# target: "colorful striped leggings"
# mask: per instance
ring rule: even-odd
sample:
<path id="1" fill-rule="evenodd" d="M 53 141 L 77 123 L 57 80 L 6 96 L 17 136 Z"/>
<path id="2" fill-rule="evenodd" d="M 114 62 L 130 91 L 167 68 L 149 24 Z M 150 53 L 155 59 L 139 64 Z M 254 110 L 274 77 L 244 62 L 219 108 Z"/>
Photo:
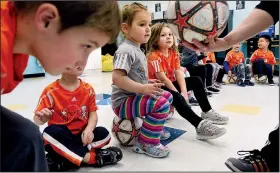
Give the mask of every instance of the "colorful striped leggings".
<path id="1" fill-rule="evenodd" d="M 137 95 L 127 98 L 127 100 L 114 110 L 115 114 L 119 116 L 122 119 L 132 119 L 136 117 L 145 117 L 141 128 L 138 136 L 138 140 L 149 144 L 157 145 L 160 141 L 160 133 L 163 129 L 164 124 L 169 113 L 170 107 L 173 100 L 172 94 L 166 91 L 163 91 L 161 95 L 156 99 L 148 95 Z"/>

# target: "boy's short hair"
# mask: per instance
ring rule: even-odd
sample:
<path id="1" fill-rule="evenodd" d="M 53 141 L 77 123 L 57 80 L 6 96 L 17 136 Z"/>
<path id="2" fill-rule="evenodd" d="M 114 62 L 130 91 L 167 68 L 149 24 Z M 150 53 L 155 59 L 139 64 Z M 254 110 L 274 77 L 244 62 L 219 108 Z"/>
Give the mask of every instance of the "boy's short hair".
<path id="1" fill-rule="evenodd" d="M 136 13 L 142 10 L 148 11 L 147 10 L 147 8 L 143 5 L 139 3 L 135 2 L 134 3 L 127 5 L 124 6 L 122 10 L 122 23 L 126 23 L 127 24 L 130 26 L 132 25 L 133 20 Z"/>
<path id="2" fill-rule="evenodd" d="M 14 1 L 15 7 L 17 13 L 28 13 L 31 11 L 35 11 L 40 5 L 44 3 L 48 3 L 54 5 L 57 9 L 59 13 L 61 21 L 61 27 L 59 32 L 61 32 L 72 27 L 81 26 L 85 26 L 95 28 L 100 30 L 104 32 L 111 38 L 110 43 L 114 42 L 120 30 L 121 20 L 120 11 L 119 6 L 117 1 Z"/>
<path id="3" fill-rule="evenodd" d="M 269 41 L 268 49 L 271 49 L 271 45 L 272 41 L 270 36 L 268 35 L 262 35 L 258 38 L 264 38 L 268 43 Z"/>

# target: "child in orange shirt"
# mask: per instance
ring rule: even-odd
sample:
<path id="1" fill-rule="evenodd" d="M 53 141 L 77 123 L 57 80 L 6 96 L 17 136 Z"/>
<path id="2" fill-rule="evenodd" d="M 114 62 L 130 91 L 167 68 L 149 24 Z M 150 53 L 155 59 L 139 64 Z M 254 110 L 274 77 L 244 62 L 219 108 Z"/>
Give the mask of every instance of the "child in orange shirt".
<path id="1" fill-rule="evenodd" d="M 239 50 L 240 46 L 240 44 L 235 44 L 237 45 L 233 45 L 232 50 L 227 53 L 224 63 L 224 68 L 226 72 L 230 77 L 232 74 L 233 73 L 236 77 L 237 75 L 237 85 L 240 86 L 245 87 L 246 85 L 251 86 L 252 86 L 255 84 L 250 81 L 251 79 L 251 74 L 249 66 L 245 66 L 244 63 L 245 59 L 244 58 L 244 54 Z"/>
<path id="2" fill-rule="evenodd" d="M 23 79 L 23 73 L 27 65 L 28 59 L 28 55 L 33 55 L 38 59 L 46 71 L 53 75 L 57 75 L 69 70 L 75 68 L 80 64 L 85 64 L 88 56 L 92 51 L 104 45 L 111 40 L 111 43 L 119 33 L 120 25 L 119 7 L 117 2 L 109 1 L 104 2 L 94 1 L 77 1 L 73 2 L 53 1 L 44 2 L 40 1 L 1 1 L 1 94 L 5 94 L 11 92 Z M 1 106 L 1 171 L 6 172 L 43 172 L 48 171 L 48 165 L 46 159 L 42 136 L 37 125 L 20 115 Z"/>
<path id="3" fill-rule="evenodd" d="M 212 85 L 214 86 L 211 86 L 217 89 L 220 89 L 222 84 L 225 84 L 222 80 L 224 76 L 225 72 L 223 68 L 224 67 L 221 67 L 217 62 L 216 64 L 216 60 L 214 52 L 205 52 L 204 54 L 205 58 L 203 60 L 202 58 L 203 64 L 210 64 L 212 67 L 212 72 L 213 70 L 212 77 Z"/>
<path id="4" fill-rule="evenodd" d="M 272 86 L 274 86 L 273 76 L 274 66 L 276 63 L 276 61 L 273 52 L 269 50 L 269 45 L 271 44 L 271 40 L 270 36 L 266 35 L 264 35 L 259 38 L 258 45 L 259 49 L 255 51 L 252 55 L 250 59 L 252 63 L 253 71 L 253 72 L 255 75 L 259 75 L 259 79 L 260 78 L 264 75 L 267 75 L 269 85 Z"/>
<path id="5" fill-rule="evenodd" d="M 213 139 L 221 136 L 227 132 L 224 128 L 219 128 L 211 123 L 220 124 L 225 124 L 228 122 L 228 118 L 221 115 L 212 109 L 205 92 L 203 84 L 199 76 L 194 76 L 185 78 L 183 72 L 180 67 L 180 61 L 172 32 L 166 23 L 158 23 L 153 25 L 151 29 L 151 37 L 147 44 L 148 56 L 147 54 L 148 64 L 148 71 L 149 79 L 157 79 L 165 84 L 162 88 L 172 94 L 173 98 L 172 106 L 174 106 L 180 115 L 191 123 L 196 129 L 198 139 Z M 201 117 L 200 117 L 191 109 L 187 103 L 188 101 L 188 97 L 187 90 L 193 90 L 195 96 L 202 110 Z"/>
<path id="6" fill-rule="evenodd" d="M 116 147 L 110 147 L 106 149 L 100 149 L 104 146 L 108 144 L 111 138 L 108 130 L 103 127 L 96 127 L 98 119 L 96 111 L 97 109 L 94 89 L 87 83 L 77 77 L 83 73 L 84 65 L 82 65 L 74 69 L 70 70 L 66 73 L 63 73 L 61 78 L 50 84 L 45 88 L 40 97 L 38 105 L 35 111 L 34 122 L 38 125 L 42 125 L 48 122 L 48 127 L 45 128 L 43 134 L 43 138 L 45 142 L 45 147 L 48 154 L 48 159 L 54 163 L 50 167 L 51 171 L 65 171 L 76 166 L 80 166 L 82 162 L 89 165 L 96 165 L 99 167 L 115 163 L 122 159 L 122 151 Z"/>

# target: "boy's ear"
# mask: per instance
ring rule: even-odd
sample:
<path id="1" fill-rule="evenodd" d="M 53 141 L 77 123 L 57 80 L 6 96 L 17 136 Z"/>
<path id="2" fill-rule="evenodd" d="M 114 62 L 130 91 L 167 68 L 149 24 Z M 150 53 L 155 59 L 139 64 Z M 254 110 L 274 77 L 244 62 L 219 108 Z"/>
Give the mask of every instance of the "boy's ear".
<path id="1" fill-rule="evenodd" d="M 37 9 L 35 13 L 35 20 L 36 26 L 40 31 L 44 31 L 48 29 L 48 28 L 55 27 L 59 27 L 60 22 L 59 24 L 60 19 L 59 14 L 57 9 L 54 5 L 47 3 L 42 3 Z"/>
<path id="2" fill-rule="evenodd" d="M 122 23 L 121 26 L 121 28 L 124 33 L 128 33 L 128 25 L 126 23 Z"/>

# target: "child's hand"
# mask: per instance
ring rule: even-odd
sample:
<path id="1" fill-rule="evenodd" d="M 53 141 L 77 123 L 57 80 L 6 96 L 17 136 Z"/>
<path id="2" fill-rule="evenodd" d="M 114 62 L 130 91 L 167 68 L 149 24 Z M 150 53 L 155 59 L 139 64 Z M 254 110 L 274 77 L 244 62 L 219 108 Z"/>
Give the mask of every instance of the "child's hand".
<path id="1" fill-rule="evenodd" d="M 53 110 L 51 110 L 47 108 L 43 108 L 42 110 L 36 112 L 35 115 L 36 118 L 43 122 L 47 122 L 49 120 L 53 113 Z"/>
<path id="2" fill-rule="evenodd" d="M 156 99 L 157 99 L 157 96 L 160 95 L 161 95 L 162 91 L 161 87 L 165 85 L 162 83 L 154 83 L 152 84 L 145 84 L 143 87 L 142 94 L 145 95 L 149 95 Z"/>
<path id="3" fill-rule="evenodd" d="M 86 145 L 92 143 L 92 142 L 94 138 L 94 136 L 93 131 L 87 128 L 83 131 L 83 132 L 81 136 L 82 142 L 85 146 Z"/>

